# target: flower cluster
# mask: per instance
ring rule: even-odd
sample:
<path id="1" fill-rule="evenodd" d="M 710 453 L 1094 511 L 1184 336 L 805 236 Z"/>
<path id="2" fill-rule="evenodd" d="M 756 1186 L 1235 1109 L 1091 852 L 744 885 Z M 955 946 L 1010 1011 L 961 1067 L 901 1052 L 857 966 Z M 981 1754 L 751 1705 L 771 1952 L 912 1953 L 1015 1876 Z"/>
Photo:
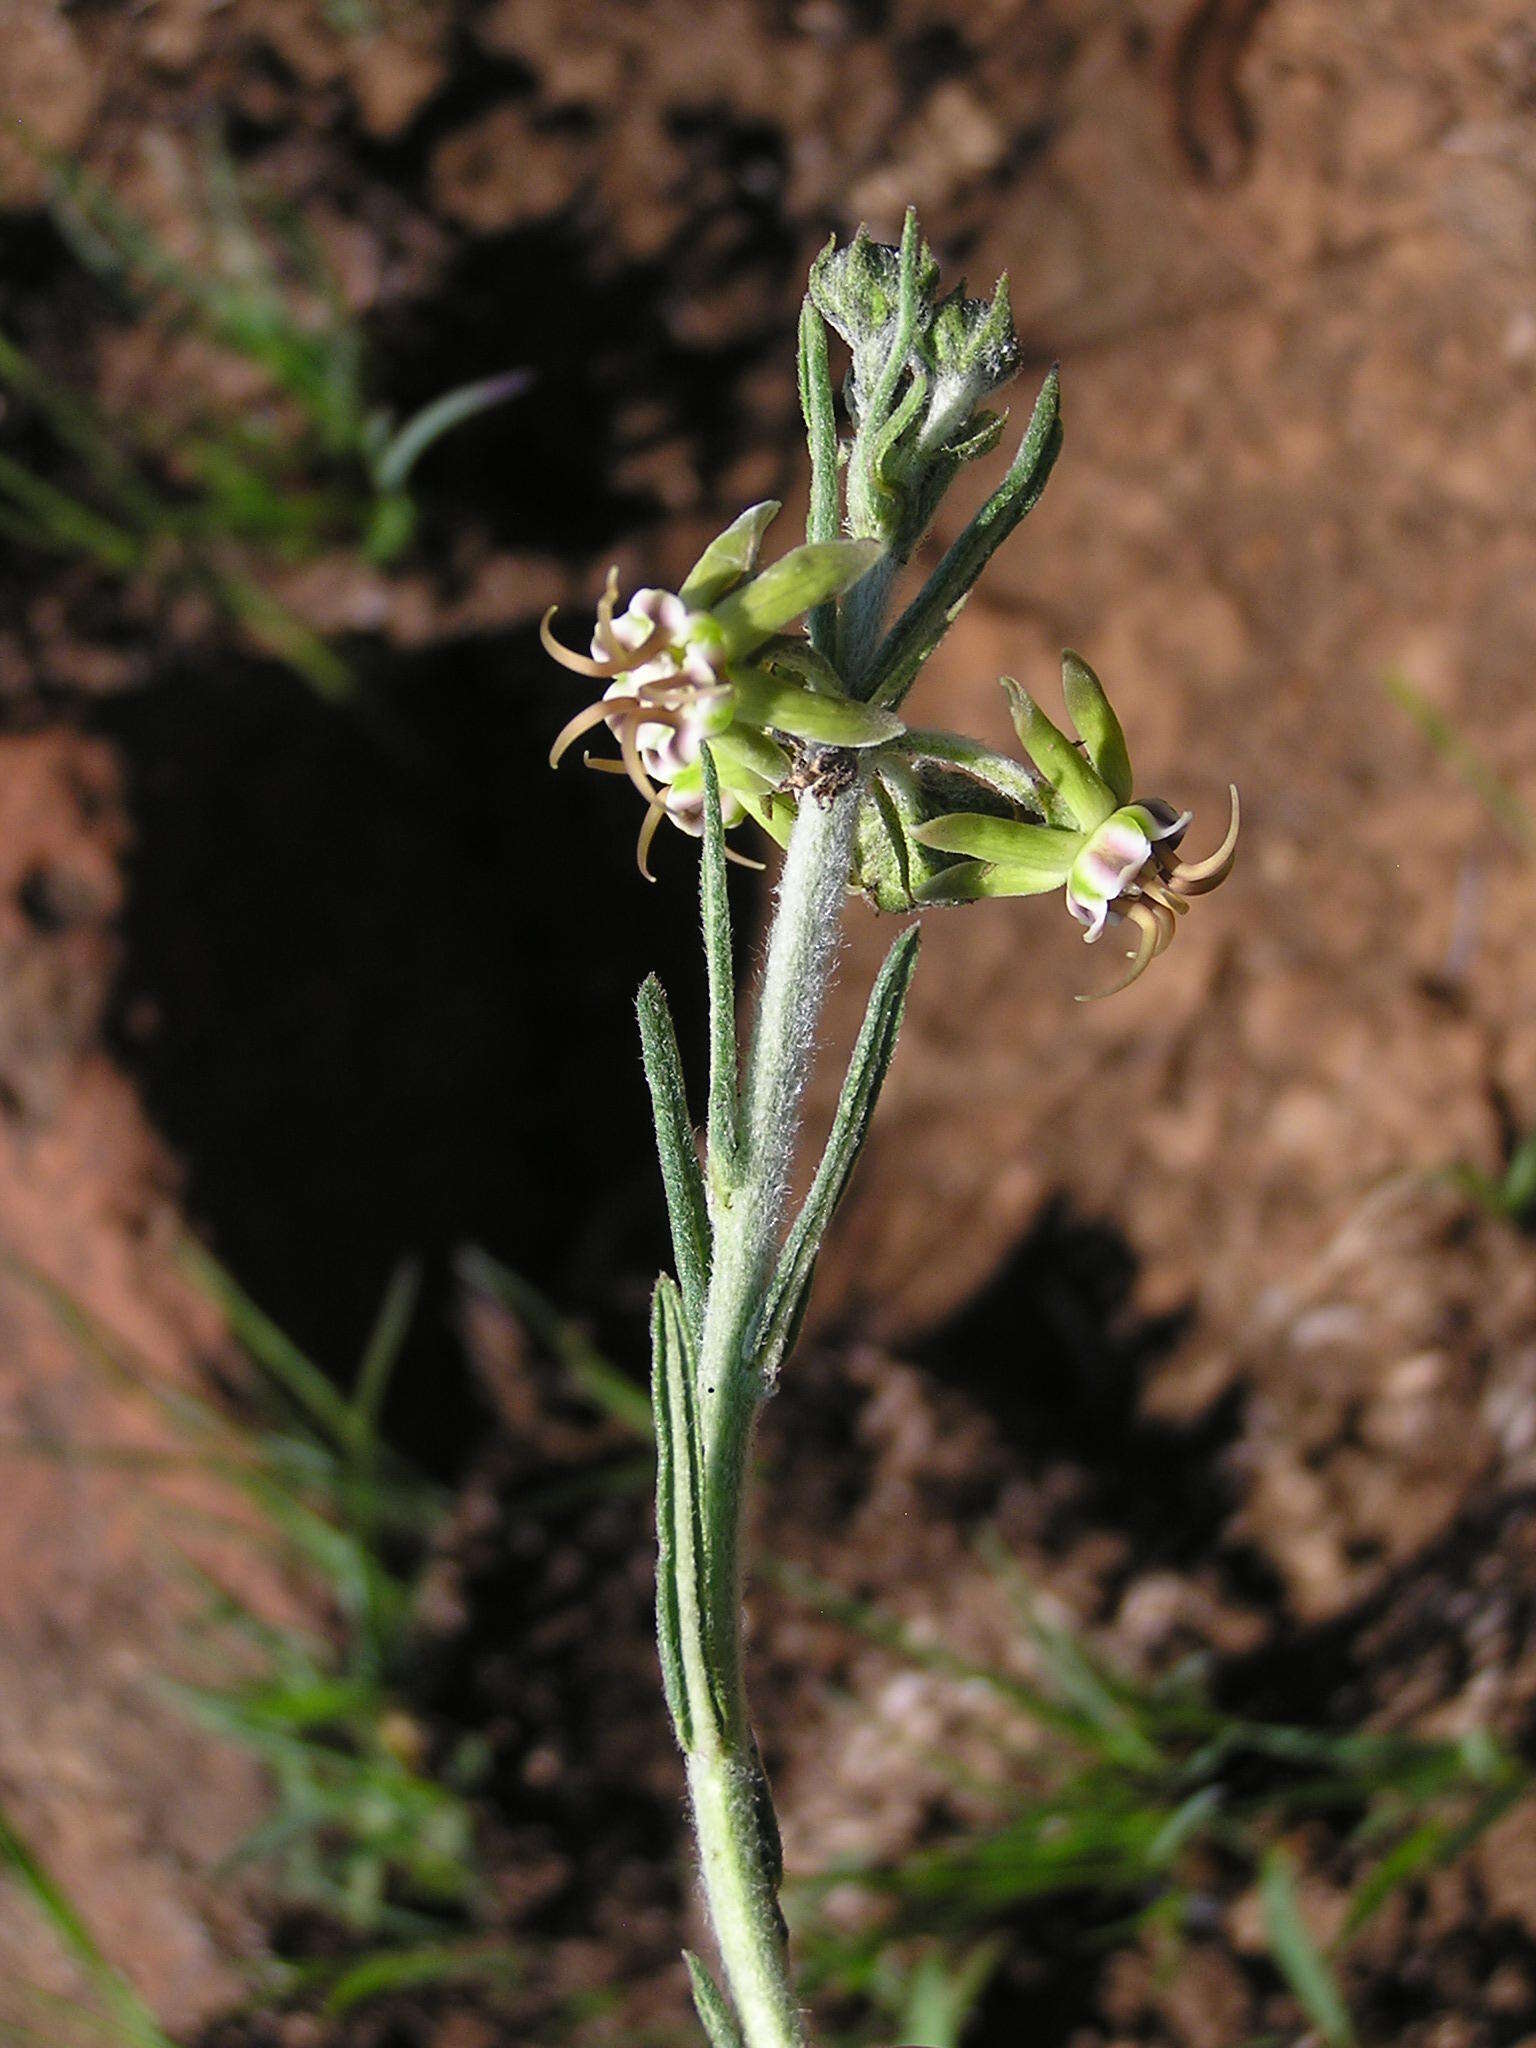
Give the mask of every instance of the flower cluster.
<path id="1" fill-rule="evenodd" d="M 794 808 L 780 795 L 791 775 L 796 744 L 857 749 L 880 745 L 903 730 L 896 716 L 846 697 L 835 672 L 804 640 L 790 639 L 782 630 L 806 612 L 849 588 L 880 559 L 881 549 L 871 542 L 835 541 L 797 547 L 759 575 L 752 574 L 763 532 L 780 507 L 770 501 L 752 508 L 715 540 L 677 593 L 642 587 L 620 613 L 617 570 L 609 574 L 587 656 L 563 646 L 552 633 L 553 606 L 540 625 L 542 645 L 562 665 L 607 687 L 562 728 L 551 751 L 551 766 L 583 735 L 604 725 L 619 742 L 618 760 L 586 759 L 594 769 L 627 775 L 647 803 L 636 856 L 647 880 L 649 848 L 663 818 L 696 837 L 702 832 L 705 801 L 701 749 L 709 742 L 719 779 L 723 822 L 728 829 L 750 815 L 777 839 L 785 837 Z"/>

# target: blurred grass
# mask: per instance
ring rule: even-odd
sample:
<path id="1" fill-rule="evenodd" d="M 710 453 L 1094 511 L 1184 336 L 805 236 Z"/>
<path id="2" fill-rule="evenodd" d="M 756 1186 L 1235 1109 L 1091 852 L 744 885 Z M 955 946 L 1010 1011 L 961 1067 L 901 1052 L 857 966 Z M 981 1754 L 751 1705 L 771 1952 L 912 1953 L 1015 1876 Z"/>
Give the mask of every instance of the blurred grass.
<path id="1" fill-rule="evenodd" d="M 52 215 L 78 261 L 98 279 L 160 354 L 189 333 L 207 353 L 255 372 L 262 397 L 238 408 L 211 398 L 173 418 L 145 408 L 109 415 L 89 393 L 65 386 L 12 338 L 0 333 L 0 386 L 12 400 L 10 421 L 42 445 L 34 463 L 0 450 L 0 535 L 29 548 L 86 562 L 105 576 L 168 596 L 189 589 L 207 597 L 244 636 L 329 698 L 348 696 L 354 683 L 347 662 L 272 587 L 275 573 L 339 552 L 376 571 L 397 562 L 413 539 L 418 514 L 408 486 L 416 461 L 444 434 L 525 388 L 518 370 L 449 391 L 402 424 L 370 401 L 364 339 L 318 246 L 295 216 L 244 187 L 226 155 L 209 147 L 196 180 L 184 180 L 196 209 L 197 261 L 182 261 L 104 185 L 73 161 L 36 151 L 49 172 Z"/>
<path id="2" fill-rule="evenodd" d="M 13 1453 L 146 1469 L 213 1473 L 234 1487 L 254 1514 L 247 1524 L 167 1502 L 192 1530 L 214 1527 L 263 1546 L 328 1624 L 271 1623 L 184 1545 L 174 1547 L 171 1563 L 197 1602 L 188 1624 L 191 1649 L 209 1653 L 222 1678 L 217 1685 L 163 1677 L 160 1688 L 200 1724 L 258 1757 L 272 1786 L 271 1814 L 222 1864 L 261 1863 L 279 1900 L 319 1912 L 346 1934 L 341 1953 L 309 1964 L 267 1966 L 265 1995 L 281 2002 L 318 1995 L 335 2012 L 396 1989 L 469 1979 L 484 1984 L 516 1978 L 517 1950 L 475 1932 L 485 1900 L 470 1797 L 484 1762 L 479 1745 L 464 1740 L 442 1757 L 410 1705 L 417 1580 L 450 1500 L 383 1440 L 379 1417 L 412 1320 L 419 1275 L 408 1263 L 393 1276 L 346 1394 L 270 1322 L 205 1251 L 186 1246 L 185 1269 L 221 1311 L 249 1363 L 260 1412 L 234 1418 L 193 1393 L 167 1388 L 127 1343 L 35 1265 L 0 1247 L 0 1269 L 43 1302 L 80 1351 L 120 1388 L 149 1403 L 172 1437 L 166 1452 L 20 1438 L 0 1446 Z M 99 1954 L 75 1911 L 10 1825 L 0 1820 L 0 1853 L 88 1976 L 116 2040 L 164 2047 Z"/>
<path id="3" fill-rule="evenodd" d="M 957 1714 L 978 1694 L 993 1703 L 955 1756 L 921 1752 L 917 1761 L 994 1816 L 889 1863 L 841 1862 L 791 1890 L 807 1989 L 868 2002 L 874 2014 L 858 2040 L 899 2038 L 917 2048 L 958 2048 L 968 2018 L 1019 1936 L 1020 1916 L 1075 1904 L 1089 1945 L 1149 1940 L 1166 1958 L 1247 1889 L 1256 1892 L 1268 1961 L 1328 2048 L 1350 2048 L 1354 2034 L 1338 1971 L 1354 1939 L 1396 1893 L 1459 1856 L 1531 1787 L 1527 1770 L 1483 1733 L 1450 1741 L 1252 1721 L 1216 1707 L 1192 1666 L 1155 1685 L 1134 1684 L 1044 1612 L 997 1541 L 982 1548 L 1016 1617 L 1031 1679 L 930 1642 L 887 1611 L 782 1565 L 771 1574 L 785 1593 L 906 1665 L 953 1685 Z M 1323 1945 L 1309 1932 L 1296 1870 L 1304 1849 L 1318 1855 L 1317 1827 L 1327 1829 L 1326 1864 L 1350 1868 L 1338 1939 Z M 862 1902 L 849 1932 L 849 1898 Z"/>
<path id="4" fill-rule="evenodd" d="M 1528 862 L 1536 862 L 1536 815 L 1507 779 L 1447 713 L 1434 705 L 1403 670 L 1389 670 L 1383 678 L 1387 691 L 1412 722 L 1440 760 L 1457 774 L 1478 797 L 1491 818 Z M 1484 1210 L 1523 1229 L 1536 1228 L 1536 1132 L 1514 1139 L 1499 1173 L 1490 1174 L 1467 1161 L 1456 1162 L 1449 1170 L 1452 1181 Z"/>

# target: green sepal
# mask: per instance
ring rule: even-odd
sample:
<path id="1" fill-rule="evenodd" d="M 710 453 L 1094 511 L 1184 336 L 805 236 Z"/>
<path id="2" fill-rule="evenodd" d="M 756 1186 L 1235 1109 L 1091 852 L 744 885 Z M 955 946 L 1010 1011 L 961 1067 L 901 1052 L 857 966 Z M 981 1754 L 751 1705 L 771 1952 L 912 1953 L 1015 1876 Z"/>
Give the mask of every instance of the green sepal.
<path id="1" fill-rule="evenodd" d="M 920 905 L 937 906 L 1042 893 L 1050 884 L 1040 884 L 1031 877 L 988 862 L 962 859 L 916 886 L 914 893 Z"/>
<path id="2" fill-rule="evenodd" d="M 766 500 L 747 509 L 708 545 L 681 587 L 679 597 L 693 611 L 708 611 L 754 570 L 765 531 L 781 508 L 780 501 Z"/>
<path id="3" fill-rule="evenodd" d="M 748 654 L 805 613 L 846 591 L 877 563 L 885 550 L 880 542 L 871 540 L 833 540 L 805 544 L 792 550 L 713 606 L 710 617 L 719 635 L 718 645 L 726 661 L 735 661 Z"/>
<path id="4" fill-rule="evenodd" d="M 694 2003 L 701 2024 L 712 2048 L 744 2048 L 743 2040 L 732 2013 L 703 1961 L 692 1951 L 684 1950 L 683 1955 L 689 1974 Z"/>
<path id="5" fill-rule="evenodd" d="M 936 817 L 916 827 L 913 837 L 929 848 L 1008 868 L 1016 874 L 1034 876 L 1039 894 L 1064 884 L 1085 838 L 1079 833 L 1034 823 L 971 812 L 959 812 Z"/>
<path id="6" fill-rule="evenodd" d="M 707 1205 L 672 1018 L 660 981 L 651 974 L 641 986 L 637 1001 L 643 1063 L 649 1088 L 679 1288 L 690 1329 L 700 1333 L 713 1247 Z"/>
<path id="7" fill-rule="evenodd" d="M 716 761 L 722 788 L 742 797 L 758 794 L 781 787 L 790 767 L 789 754 L 765 733 L 748 726 L 737 726 L 715 736 L 708 742 Z"/>
<path id="8" fill-rule="evenodd" d="M 1008 697 L 1011 717 L 1024 749 L 1051 787 L 1060 795 L 1074 823 L 1084 832 L 1094 832 L 1116 809 L 1116 799 L 1112 790 L 1072 743 L 1039 708 L 1023 686 L 1006 676 L 1001 683 Z"/>
<path id="9" fill-rule="evenodd" d="M 1068 713 L 1085 746 L 1090 763 L 1109 788 L 1120 806 L 1130 802 L 1133 789 L 1131 764 L 1122 727 L 1094 670 L 1071 649 L 1063 653 L 1063 692 Z"/>
<path id="10" fill-rule="evenodd" d="M 765 668 L 736 668 L 732 672 L 736 719 L 742 723 L 783 732 L 812 743 L 858 749 L 881 745 L 898 736 L 904 728 L 898 716 L 843 697 L 831 696 L 780 677 Z"/>
<path id="11" fill-rule="evenodd" d="M 915 967 L 921 930 L 915 924 L 896 938 L 874 984 L 858 1040 L 851 1059 L 827 1143 L 811 1187 L 787 1239 L 757 1318 L 751 1349 L 764 1384 L 771 1384 L 795 1343 L 806 1311 L 817 1260 L 829 1225 L 847 1187 L 867 1135 L 897 1041 L 908 987 Z"/>
<path id="12" fill-rule="evenodd" d="M 757 651 L 755 665 L 770 668 L 777 674 L 785 673 L 812 688 L 834 697 L 848 697 L 848 692 L 841 675 L 833 662 L 805 639 L 789 634 L 774 638 Z"/>
<path id="13" fill-rule="evenodd" d="M 787 849 L 795 820 L 796 808 L 792 801 L 770 793 L 757 795 L 738 789 L 735 793 L 749 816 L 781 849 Z"/>

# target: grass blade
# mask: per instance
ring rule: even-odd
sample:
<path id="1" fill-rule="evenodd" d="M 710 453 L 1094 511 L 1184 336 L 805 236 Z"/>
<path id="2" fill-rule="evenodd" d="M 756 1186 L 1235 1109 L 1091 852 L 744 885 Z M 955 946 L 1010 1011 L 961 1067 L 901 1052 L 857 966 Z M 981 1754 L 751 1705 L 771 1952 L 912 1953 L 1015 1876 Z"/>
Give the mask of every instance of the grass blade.
<path id="1" fill-rule="evenodd" d="M 0 1869 L 7 1871 L 37 1908 L 107 2006 L 123 2040 L 135 2044 L 135 2048 L 173 2048 L 138 1993 L 105 1957 L 72 1903 L 15 1830 L 5 1812 L 0 1809 Z"/>
<path id="2" fill-rule="evenodd" d="M 1292 1867 L 1284 1852 L 1276 1849 L 1265 1858 L 1260 1875 L 1260 1891 L 1270 1948 L 1274 1961 L 1308 2019 L 1330 2048 L 1354 2048 L 1355 2036 L 1349 2013 L 1331 1966 L 1311 1936 L 1302 1915 Z"/>

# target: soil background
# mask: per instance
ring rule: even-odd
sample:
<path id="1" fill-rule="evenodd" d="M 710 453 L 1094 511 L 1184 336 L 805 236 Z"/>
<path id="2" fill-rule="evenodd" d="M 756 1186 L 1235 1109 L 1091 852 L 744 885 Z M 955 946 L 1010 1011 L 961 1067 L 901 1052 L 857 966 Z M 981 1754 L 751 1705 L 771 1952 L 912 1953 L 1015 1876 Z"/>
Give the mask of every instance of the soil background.
<path id="1" fill-rule="evenodd" d="M 1142 1674 L 1203 1650 L 1233 1707 L 1331 1723 L 1536 1735 L 1536 1246 L 1447 1180 L 1455 1160 L 1495 1173 L 1536 1120 L 1536 895 L 1531 864 L 1397 711 L 1382 678 L 1399 669 L 1536 799 L 1536 19 L 1504 0 L 1144 0 L 589 1 L 1 0 L 0 323 L 50 369 L 126 409 L 218 389 L 218 363 L 127 320 L 60 237 L 17 123 L 87 165 L 172 241 L 189 232 L 183 163 L 208 133 L 307 223 L 343 282 L 379 401 L 404 411 L 465 378 L 525 367 L 528 392 L 423 462 L 419 539 L 390 575 L 342 554 L 284 573 L 283 597 L 344 647 L 405 755 L 199 611 L 8 546 L 0 558 L 0 1233 L 128 1335 L 171 1385 L 227 1388 L 232 1355 L 174 1257 L 186 1229 L 210 1243 L 281 1328 L 344 1372 L 397 1258 L 420 1254 L 428 1286 L 390 1424 L 458 1493 L 427 1712 L 491 1743 L 485 1841 L 502 1921 L 541 1957 L 515 2024 L 442 1994 L 355 2024 L 354 2039 L 465 2048 L 543 2038 L 570 1991 L 616 1991 L 586 2039 L 688 2038 L 678 1940 L 697 1921 L 649 1635 L 650 1531 L 634 1499 L 535 1514 L 537 1484 L 593 1448 L 515 1332 L 464 1309 L 451 1258 L 480 1242 L 581 1317 L 638 1375 L 645 1295 L 664 1252 L 628 1005 L 655 966 L 698 1047 L 691 847 L 673 838 L 650 891 L 635 877 L 623 794 L 542 760 L 571 700 L 533 634 L 546 603 L 589 606 L 607 567 L 662 585 L 750 498 L 804 496 L 792 342 L 806 264 L 832 229 L 894 234 L 909 199 L 950 274 L 1009 275 L 1030 378 L 1061 361 L 1067 442 L 1048 492 L 928 671 L 924 716 L 1006 741 L 1000 673 L 1050 694 L 1061 647 L 1082 648 L 1115 692 L 1146 786 L 1194 808 L 1201 851 L 1240 784 L 1246 825 L 1237 876 L 1134 992 L 1081 1009 L 1094 960 L 1052 904 L 994 904 L 932 917 L 901 1051 L 794 1370 L 766 1422 L 760 1506 L 779 1552 L 982 1651 L 1008 1628 L 971 1539 L 994 1526 L 1091 1640 Z M 180 1655 L 181 1595 L 154 1532 L 175 1491 L 81 1462 L 8 1458 L 0 1488 L 0 1796 L 172 2031 L 229 2042 L 245 1964 L 275 1936 L 259 1887 L 210 1874 L 262 1806 L 250 1761 L 189 1732 L 153 1682 Z M 905 1758 L 916 1726 L 942 1742 L 946 1706 L 767 1590 L 752 1605 L 758 1707 L 793 1871 L 922 1841 L 936 1818 Z M 1525 1809 L 1372 1934 L 1348 1979 L 1368 2039 L 1459 2048 L 1536 2040 L 1536 1816 Z M 1220 2047 L 1299 2031 L 1234 1902 L 1175 1978 L 1025 1924 L 973 2038 Z M 117 1443 L 146 1429 L 15 1282 L 0 1279 L 5 1434 Z M 854 905 L 828 1039 L 829 1092 L 890 924 Z M 70 1975 L 17 1902 L 0 1925 L 5 1965 L 67 1990 Z M 226 1563 L 277 1614 L 297 1597 L 235 1538 Z M 325 2038 L 305 2014 L 273 2036 L 297 2048 Z"/>

